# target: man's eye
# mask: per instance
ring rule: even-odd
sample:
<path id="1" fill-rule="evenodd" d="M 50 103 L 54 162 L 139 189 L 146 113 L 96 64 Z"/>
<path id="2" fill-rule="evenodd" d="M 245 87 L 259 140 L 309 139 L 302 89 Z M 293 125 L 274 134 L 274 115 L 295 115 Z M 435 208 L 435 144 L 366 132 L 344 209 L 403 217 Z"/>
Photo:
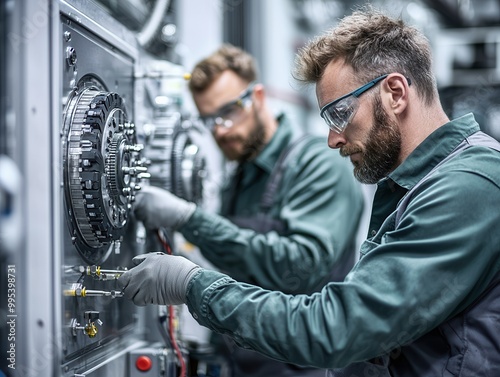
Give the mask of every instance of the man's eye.
<path id="1" fill-rule="evenodd" d="M 239 106 L 235 104 L 236 105 L 233 105 L 223 109 L 219 112 L 219 116 L 224 118 L 235 113 L 239 108 Z"/>

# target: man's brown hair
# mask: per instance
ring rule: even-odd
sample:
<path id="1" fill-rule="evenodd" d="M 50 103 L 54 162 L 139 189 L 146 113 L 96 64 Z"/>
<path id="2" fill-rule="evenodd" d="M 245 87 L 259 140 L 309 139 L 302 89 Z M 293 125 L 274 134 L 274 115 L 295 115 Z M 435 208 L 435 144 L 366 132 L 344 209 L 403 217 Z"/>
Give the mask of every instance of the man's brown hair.
<path id="1" fill-rule="evenodd" d="M 437 89 L 431 65 L 432 61 L 430 44 L 425 36 L 417 29 L 404 23 L 401 19 L 394 19 L 369 6 L 359 9 L 340 21 L 338 25 L 324 34 L 317 37 L 300 50 L 297 56 L 294 77 L 300 81 L 307 83 L 315 83 L 319 81 L 324 73 L 326 66 L 333 60 L 341 59 L 351 66 L 357 75 L 357 80 L 361 84 L 381 75 L 394 72 L 398 72 L 409 78 L 419 94 L 429 103 L 437 96 Z"/>
<path id="2" fill-rule="evenodd" d="M 239 48 L 228 44 L 224 44 L 219 49 L 209 56 L 197 63 L 193 70 L 189 84 L 189 88 L 192 93 L 201 92 L 208 88 L 213 81 L 223 72 L 227 70 L 231 70 L 249 83 L 256 80 L 257 76 L 257 70 L 255 62 L 251 55 Z"/>

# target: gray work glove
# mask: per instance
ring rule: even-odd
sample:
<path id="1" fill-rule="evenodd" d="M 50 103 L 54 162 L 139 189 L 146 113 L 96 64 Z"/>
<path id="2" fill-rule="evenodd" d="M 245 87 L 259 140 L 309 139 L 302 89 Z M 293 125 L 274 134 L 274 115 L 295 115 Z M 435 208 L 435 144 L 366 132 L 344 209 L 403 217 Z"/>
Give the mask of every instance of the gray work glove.
<path id="1" fill-rule="evenodd" d="M 159 252 L 139 255 L 132 260 L 136 267 L 131 269 L 120 276 L 117 281 L 123 292 L 125 297 L 132 300 L 136 305 L 143 306 L 148 304 L 167 305 L 177 305 L 185 303 L 185 297 L 189 281 L 201 267 L 195 264 L 184 257 L 169 255 Z"/>
<path id="2" fill-rule="evenodd" d="M 161 228 L 176 229 L 185 224 L 189 219 L 196 209 L 196 205 L 178 197 L 166 190 L 152 186 L 145 186 L 137 193 L 134 205 L 134 212 L 138 220 L 141 220 L 147 229 L 157 229 Z"/>

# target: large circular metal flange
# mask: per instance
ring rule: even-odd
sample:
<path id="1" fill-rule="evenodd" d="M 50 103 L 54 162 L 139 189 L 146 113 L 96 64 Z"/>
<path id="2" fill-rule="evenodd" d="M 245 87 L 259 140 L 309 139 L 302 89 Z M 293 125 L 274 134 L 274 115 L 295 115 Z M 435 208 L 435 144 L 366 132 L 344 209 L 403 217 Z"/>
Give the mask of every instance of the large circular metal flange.
<path id="1" fill-rule="evenodd" d="M 145 168 L 140 167 L 140 146 L 135 145 L 135 131 L 133 125 L 127 122 L 127 116 L 122 99 L 118 94 L 106 92 L 94 87 L 88 87 L 76 91 L 70 100 L 64 114 L 63 151 L 63 164 L 66 205 L 70 219 L 70 230 L 77 249 L 85 261 L 92 264 L 101 264 L 108 257 L 112 244 L 121 240 L 128 220 L 128 215 L 134 196 L 140 174 Z"/>
<path id="2" fill-rule="evenodd" d="M 188 200 L 199 204 L 203 196 L 203 180 L 206 174 L 206 165 L 204 157 L 201 155 L 199 147 L 193 143 L 187 131 L 181 129 L 175 136 L 172 151 L 172 192 L 178 196 Z"/>

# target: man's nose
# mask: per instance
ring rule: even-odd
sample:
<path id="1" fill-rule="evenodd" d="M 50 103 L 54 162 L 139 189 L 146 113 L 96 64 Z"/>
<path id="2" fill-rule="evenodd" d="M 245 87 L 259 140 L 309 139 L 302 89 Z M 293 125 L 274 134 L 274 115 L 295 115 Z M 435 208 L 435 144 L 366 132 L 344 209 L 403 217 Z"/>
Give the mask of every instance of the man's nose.
<path id="1" fill-rule="evenodd" d="M 337 149 L 341 147 L 346 144 L 346 140 L 343 133 L 340 133 L 340 134 L 335 131 L 330 130 L 329 132 L 328 139 L 328 146 L 333 149 Z"/>

